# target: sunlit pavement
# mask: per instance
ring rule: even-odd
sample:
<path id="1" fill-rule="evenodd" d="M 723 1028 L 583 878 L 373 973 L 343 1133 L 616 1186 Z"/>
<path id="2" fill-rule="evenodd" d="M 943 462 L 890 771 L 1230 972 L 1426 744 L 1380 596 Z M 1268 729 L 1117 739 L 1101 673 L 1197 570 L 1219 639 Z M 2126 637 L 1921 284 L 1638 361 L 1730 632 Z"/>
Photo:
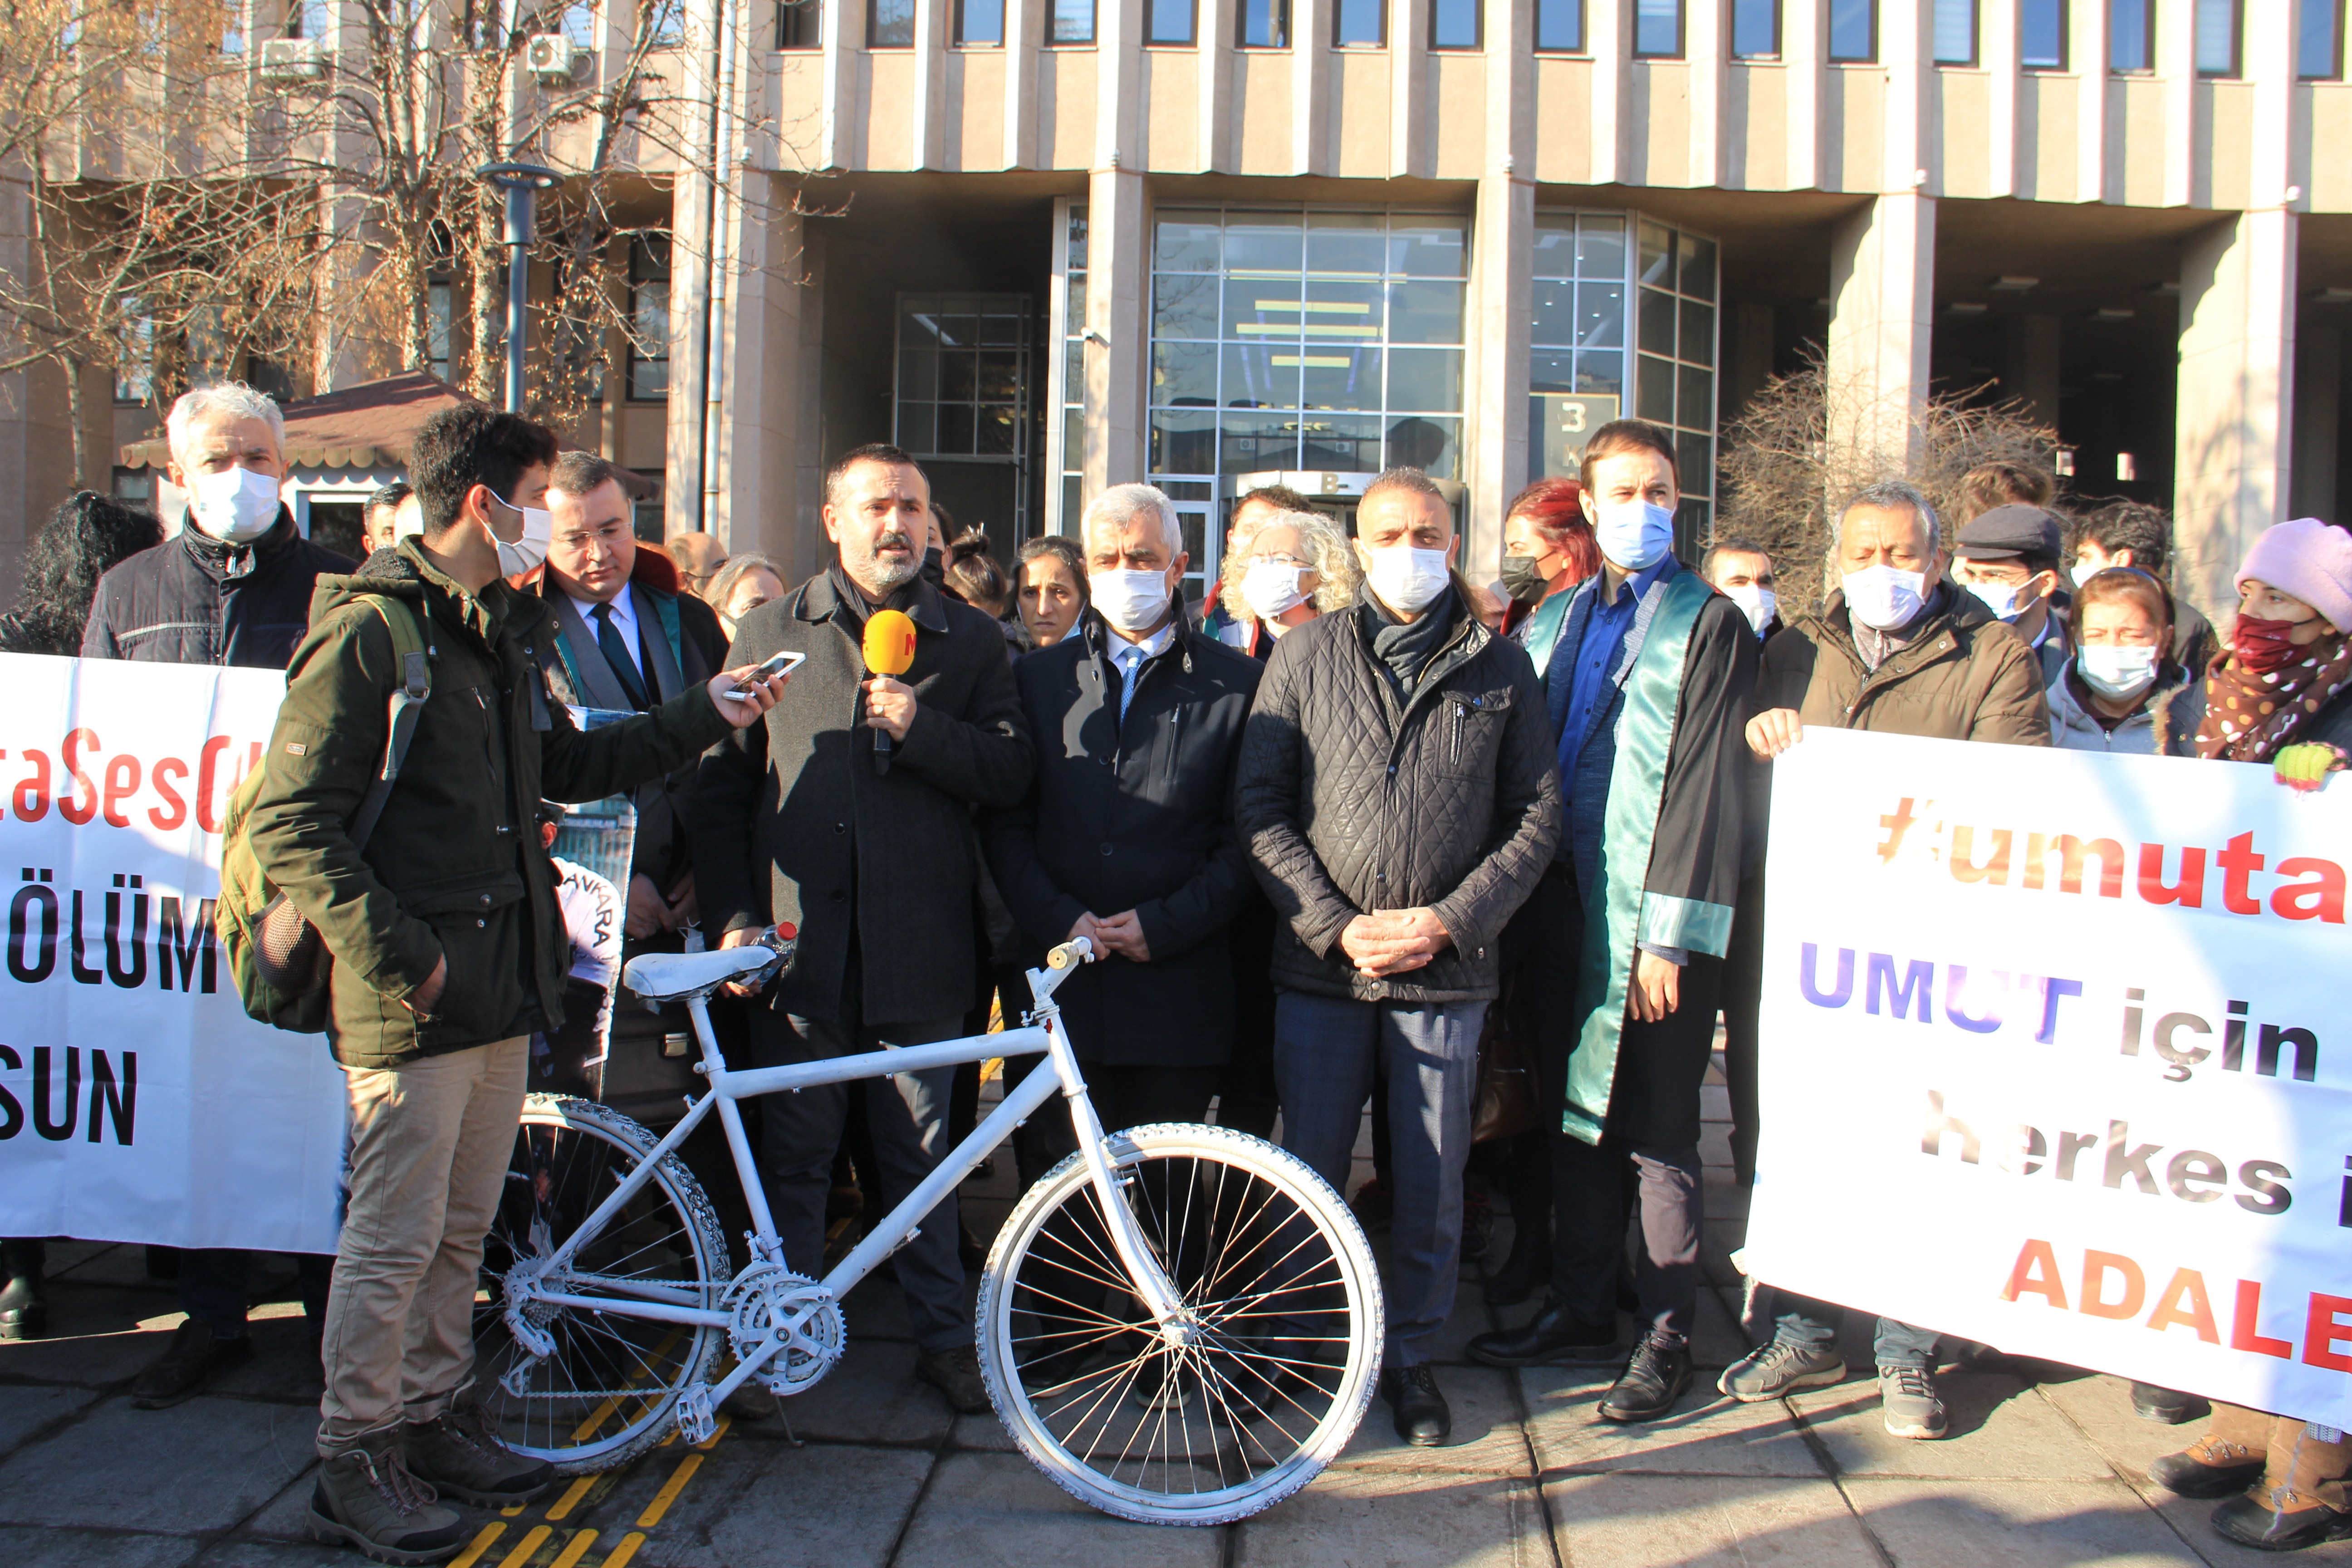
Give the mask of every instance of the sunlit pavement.
<path id="1" fill-rule="evenodd" d="M 2254 1563 L 2270 1559 L 2223 1545 L 2205 1522 L 2210 1508 L 2149 1488 L 2142 1467 L 2195 1435 L 2136 1420 L 2121 1381 L 2053 1368 L 1949 1372 L 1940 1378 L 1953 1434 L 1935 1444 L 1887 1438 L 1879 1419 L 1864 1319 L 1848 1329 L 1849 1382 L 1780 1403 L 1741 1406 L 1713 1393 L 1715 1373 L 1740 1353 L 1741 1282 L 1727 1259 L 1742 1235 L 1747 1194 L 1730 1183 L 1723 1090 L 1708 1089 L 1707 1250 L 1696 1349 L 1703 1376 L 1672 1418 L 1641 1428 L 1610 1426 L 1593 1414 L 1604 1384 L 1556 1371 L 1501 1372 L 1468 1364 L 1462 1345 L 1495 1322 L 1467 1269 L 1438 1373 L 1454 1410 L 1454 1445 L 1419 1450 L 1398 1444 L 1377 1401 L 1348 1453 L 1307 1491 L 1230 1530 L 1193 1531 L 1130 1525 L 1087 1510 L 1031 1468 L 992 1417 L 957 1417 L 910 1373 L 912 1355 L 894 1284 L 869 1280 L 846 1304 L 852 1347 L 835 1373 L 777 1417 L 734 1421 L 697 1449 L 674 1441 L 622 1471 L 568 1484 L 509 1516 L 470 1510 L 463 1568 L 717 1568 L 722 1565 L 1007 1564 L 1009 1568 L 1227 1568 L 1231 1565 L 1557 1565 L 1784 1564 L 1838 1568 Z M 258 1356 L 202 1397 L 163 1413 L 131 1409 L 126 1386 L 178 1321 L 172 1286 L 148 1280 L 139 1247 L 52 1246 L 52 1339 L 0 1345 L 0 1564 L 30 1568 L 288 1568 L 362 1561 L 304 1538 L 319 1380 L 289 1276 L 255 1326 Z M 990 1179 L 967 1184 L 966 1222 L 986 1240 L 1015 1197 L 1008 1149 Z M 2352 1563 L 2350 1542 L 2302 1554 L 2305 1562 Z M 1503 1219 L 1490 1257 L 1499 1264 L 1510 1236 Z"/>

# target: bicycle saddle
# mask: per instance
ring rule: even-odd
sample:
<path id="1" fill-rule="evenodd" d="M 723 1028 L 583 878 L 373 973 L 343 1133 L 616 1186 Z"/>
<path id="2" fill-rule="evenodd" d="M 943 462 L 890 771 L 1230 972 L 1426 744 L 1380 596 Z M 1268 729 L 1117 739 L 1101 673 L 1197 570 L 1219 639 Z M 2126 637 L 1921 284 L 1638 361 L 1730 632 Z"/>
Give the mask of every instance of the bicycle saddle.
<path id="1" fill-rule="evenodd" d="M 722 984 L 747 976 L 778 963 L 781 955 L 772 948 L 757 942 L 734 948 L 691 953 L 645 953 L 628 962 L 623 976 L 625 985 L 648 1002 L 672 1001 L 711 991 Z"/>

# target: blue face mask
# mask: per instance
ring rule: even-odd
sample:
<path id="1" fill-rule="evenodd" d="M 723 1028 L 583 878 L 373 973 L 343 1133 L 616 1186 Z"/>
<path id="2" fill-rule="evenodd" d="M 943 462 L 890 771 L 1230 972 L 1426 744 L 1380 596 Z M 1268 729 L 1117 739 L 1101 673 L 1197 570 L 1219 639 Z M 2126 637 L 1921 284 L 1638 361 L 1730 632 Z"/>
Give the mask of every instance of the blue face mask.
<path id="1" fill-rule="evenodd" d="M 1668 509 L 1638 499 L 1597 505 L 1596 541 L 1602 556 L 1612 564 L 1634 574 L 1644 570 L 1663 560 L 1672 547 L 1674 513 Z"/>

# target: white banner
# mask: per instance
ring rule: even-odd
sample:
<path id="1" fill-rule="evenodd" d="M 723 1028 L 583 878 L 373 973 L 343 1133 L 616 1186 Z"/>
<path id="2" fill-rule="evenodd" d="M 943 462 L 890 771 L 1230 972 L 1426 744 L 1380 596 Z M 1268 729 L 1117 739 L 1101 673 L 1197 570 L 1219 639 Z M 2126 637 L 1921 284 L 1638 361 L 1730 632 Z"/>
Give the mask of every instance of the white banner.
<path id="1" fill-rule="evenodd" d="M 343 1131 L 342 1081 L 322 1037 L 289 1035 L 247 1019 L 210 928 L 218 882 L 220 819 L 232 789 L 261 756 L 286 682 L 278 672 L 0 655 L 0 871 L 9 901 L 0 1005 L 0 1235 L 331 1253 Z"/>
<path id="2" fill-rule="evenodd" d="M 2264 767 L 1927 741 L 1816 729 L 1775 764 L 1762 1013 L 1762 1142 L 1744 1265 L 1761 1280 L 2001 1348 L 2341 1427 L 2352 1420 L 2352 1034 L 2347 1028 L 2347 859 L 2352 859 L 2352 778 L 2339 774 L 2316 796 L 2281 788 Z"/>

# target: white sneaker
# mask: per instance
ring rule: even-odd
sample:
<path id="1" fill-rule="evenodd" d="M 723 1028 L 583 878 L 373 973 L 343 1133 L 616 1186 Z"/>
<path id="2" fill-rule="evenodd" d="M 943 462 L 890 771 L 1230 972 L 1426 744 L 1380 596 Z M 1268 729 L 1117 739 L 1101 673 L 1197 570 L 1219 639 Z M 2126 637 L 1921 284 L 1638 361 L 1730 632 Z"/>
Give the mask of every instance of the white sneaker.
<path id="1" fill-rule="evenodd" d="M 1757 1403 L 1778 1398 L 1799 1389 L 1832 1384 L 1844 1380 L 1847 1363 L 1833 1351 L 1825 1351 L 1801 1344 L 1773 1341 L 1754 1351 L 1725 1371 L 1717 1381 L 1718 1391 L 1742 1403 Z"/>
<path id="2" fill-rule="evenodd" d="M 1927 1368 L 1915 1365 L 1881 1366 L 1879 1375 L 1885 1426 L 1890 1436 L 1909 1439 L 1934 1439 L 1945 1436 L 1948 1427 L 1946 1410 L 1937 1394 L 1933 1378 Z"/>

